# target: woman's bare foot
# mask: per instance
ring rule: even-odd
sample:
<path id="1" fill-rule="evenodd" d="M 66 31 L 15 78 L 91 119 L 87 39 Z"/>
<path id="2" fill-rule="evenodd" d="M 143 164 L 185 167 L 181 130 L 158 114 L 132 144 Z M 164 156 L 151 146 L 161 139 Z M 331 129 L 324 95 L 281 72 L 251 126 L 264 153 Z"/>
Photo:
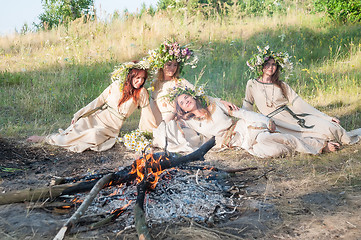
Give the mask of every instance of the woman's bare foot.
<path id="1" fill-rule="evenodd" d="M 339 150 L 340 146 L 340 144 L 335 142 L 327 142 L 327 145 L 324 147 L 323 152 L 334 152 L 338 150 Z"/>
<path id="2" fill-rule="evenodd" d="M 45 137 L 44 136 L 32 135 L 34 136 L 30 136 L 29 139 L 28 137 L 26 141 L 36 143 L 41 142 L 43 141 Z"/>

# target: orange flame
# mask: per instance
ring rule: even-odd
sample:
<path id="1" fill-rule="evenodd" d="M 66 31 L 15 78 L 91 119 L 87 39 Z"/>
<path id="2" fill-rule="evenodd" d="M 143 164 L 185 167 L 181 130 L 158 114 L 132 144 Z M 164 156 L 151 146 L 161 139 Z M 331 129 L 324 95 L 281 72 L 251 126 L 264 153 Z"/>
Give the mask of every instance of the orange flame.
<path id="1" fill-rule="evenodd" d="M 76 197 L 70 201 L 73 203 L 81 203 L 85 200 L 81 200 Z"/>
<path id="2" fill-rule="evenodd" d="M 124 212 L 122 211 L 124 210 L 131 204 L 132 200 L 129 201 L 129 202 L 120 208 L 116 209 L 111 212 L 111 214 L 118 213 L 118 215 Z"/>
<path id="3" fill-rule="evenodd" d="M 147 177 L 151 176 L 155 179 L 148 183 L 150 183 L 152 189 L 154 189 L 155 188 L 157 184 L 159 179 L 159 175 L 164 172 L 161 167 L 160 161 L 162 160 L 163 156 L 161 155 L 160 154 L 159 158 L 155 159 L 153 154 L 149 153 L 143 157 L 136 160 L 132 166 L 132 170 L 131 170 L 130 174 L 137 174 L 137 183 L 141 182 L 144 178 L 144 171 L 146 160 L 148 164 L 148 170 L 147 168 L 148 175 Z M 167 157 L 166 160 L 170 160 Z"/>
<path id="4" fill-rule="evenodd" d="M 112 196 L 120 194 L 121 190 L 121 188 L 119 188 L 123 185 L 122 184 L 117 188 L 115 189 L 113 193 L 109 194 L 109 196 Z"/>

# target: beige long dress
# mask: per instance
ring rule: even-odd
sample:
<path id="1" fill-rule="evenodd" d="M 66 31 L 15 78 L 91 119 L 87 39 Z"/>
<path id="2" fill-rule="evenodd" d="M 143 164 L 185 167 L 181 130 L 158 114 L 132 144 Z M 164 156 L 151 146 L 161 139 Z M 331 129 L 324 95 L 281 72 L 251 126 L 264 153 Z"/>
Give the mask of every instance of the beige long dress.
<path id="1" fill-rule="evenodd" d="M 246 150 L 252 155 L 263 158 L 268 157 L 277 157 L 294 153 L 299 152 L 310 154 L 316 154 L 320 153 L 325 145 L 325 141 L 320 141 L 316 139 L 304 140 L 288 134 L 274 133 L 270 133 L 268 129 L 269 119 L 261 114 L 241 109 L 237 111 L 228 111 L 222 103 L 216 99 L 211 99 L 211 120 L 193 118 L 181 122 L 204 136 L 208 139 L 214 136 L 216 137 L 216 144 L 215 148 L 232 147 L 240 147 Z M 186 152 L 196 148 L 189 143 L 186 143 L 178 138 L 175 140 L 173 138 L 173 133 L 177 133 L 179 123 L 173 120 L 168 123 L 166 128 L 158 129 L 158 131 L 163 131 L 162 135 L 167 134 L 170 141 L 176 141 L 180 143 L 177 148 L 177 151 L 182 151 Z M 235 123 L 231 116 L 238 118 Z"/>
<path id="2" fill-rule="evenodd" d="M 167 81 L 161 81 L 157 84 L 152 92 L 150 101 L 150 105 L 154 116 L 156 120 L 158 128 L 153 130 L 153 146 L 164 148 L 166 141 L 167 136 L 167 150 L 173 152 L 186 151 L 186 152 L 195 150 L 204 143 L 207 139 L 203 136 L 196 132 L 192 129 L 183 124 L 180 124 L 173 122 L 167 124 L 163 121 L 168 118 L 167 117 L 175 112 L 175 107 L 174 103 L 168 101 L 165 96 L 168 94 L 171 89 L 181 86 L 185 87 L 186 86 L 191 89 L 194 89 L 194 86 L 185 79 L 181 78 Z"/>
<path id="3" fill-rule="evenodd" d="M 141 118 L 139 124 L 140 130 L 151 131 L 156 126 L 154 117 L 153 117 L 149 103 L 149 96 L 146 89 L 142 88 L 137 105 L 132 98 L 125 102 L 118 108 L 118 103 L 122 96 L 122 92 L 120 90 L 120 81 L 115 81 L 102 92 L 102 94 L 86 106 L 74 114 L 74 119 L 79 119 L 75 123 L 71 125 L 64 131 L 58 132 L 60 133 L 48 135 L 45 139 L 46 142 L 50 144 L 60 146 L 74 152 L 82 152 L 87 149 L 90 149 L 96 151 L 104 151 L 110 148 L 114 145 L 119 132 L 124 122 L 133 112 L 138 106 L 141 108 Z M 84 116 L 89 114 L 89 116 Z"/>
<path id="4" fill-rule="evenodd" d="M 283 111 L 273 116 L 272 119 L 274 120 L 278 130 L 282 133 L 292 134 L 297 137 L 308 138 L 315 138 L 327 141 L 335 141 L 341 144 L 353 144 L 359 141 L 361 133 L 361 128 L 348 132 L 338 124 L 332 121 L 333 118 L 321 112 L 307 103 L 286 83 L 284 84 L 287 94 L 287 99 L 282 93 L 281 89 L 272 83 L 263 83 L 255 79 L 252 79 L 247 82 L 245 98 L 243 104 L 243 108 L 249 110 L 253 110 L 253 105 L 255 104 L 260 112 L 266 116 L 278 108 L 285 105 L 296 114 L 302 114 L 306 113 L 310 115 L 302 117 L 305 121 L 305 126 L 313 126 L 313 128 L 305 128 L 300 126 L 297 119 L 293 118 L 289 112 Z"/>
<path id="5" fill-rule="evenodd" d="M 240 147 L 246 150 L 252 155 L 263 158 L 268 157 L 277 157 L 298 152 L 310 154 L 316 154 L 321 153 L 323 148 L 325 145 L 325 141 L 321 141 L 314 139 L 308 140 L 300 139 L 292 135 L 279 133 L 270 133 L 268 127 L 270 122 L 269 118 L 257 113 L 243 109 L 236 111 L 228 111 L 222 103 L 218 100 L 214 100 L 211 106 L 211 120 L 193 118 L 185 121 L 187 125 L 196 131 L 204 135 L 208 138 L 215 136 L 216 138 L 216 147 L 221 147 L 225 146 L 232 147 Z M 232 120 L 231 116 L 238 118 L 236 122 Z"/>

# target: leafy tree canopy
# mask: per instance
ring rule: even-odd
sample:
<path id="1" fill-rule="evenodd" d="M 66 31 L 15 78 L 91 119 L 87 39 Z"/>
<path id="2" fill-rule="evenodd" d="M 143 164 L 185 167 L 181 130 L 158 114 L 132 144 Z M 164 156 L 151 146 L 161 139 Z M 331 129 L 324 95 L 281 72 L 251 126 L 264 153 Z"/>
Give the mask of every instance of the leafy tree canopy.
<path id="1" fill-rule="evenodd" d="M 42 0 L 42 3 L 44 11 L 39 17 L 41 23 L 35 26 L 39 29 L 50 29 L 61 24 L 67 24 L 70 22 L 83 16 L 94 17 L 93 9 L 94 0 Z"/>

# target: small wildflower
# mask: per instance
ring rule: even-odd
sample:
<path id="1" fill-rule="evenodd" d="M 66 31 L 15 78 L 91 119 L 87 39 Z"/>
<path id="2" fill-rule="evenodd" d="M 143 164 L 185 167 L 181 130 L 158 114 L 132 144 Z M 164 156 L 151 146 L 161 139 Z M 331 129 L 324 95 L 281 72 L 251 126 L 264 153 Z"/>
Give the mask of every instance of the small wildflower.
<path id="1" fill-rule="evenodd" d="M 118 142 L 123 142 L 125 147 L 129 150 L 135 151 L 140 153 L 144 150 L 146 146 L 150 144 L 150 138 L 149 133 L 143 132 L 138 129 L 136 130 L 134 130 L 130 133 L 126 134 L 122 137 L 116 138 L 124 140 Z"/>

